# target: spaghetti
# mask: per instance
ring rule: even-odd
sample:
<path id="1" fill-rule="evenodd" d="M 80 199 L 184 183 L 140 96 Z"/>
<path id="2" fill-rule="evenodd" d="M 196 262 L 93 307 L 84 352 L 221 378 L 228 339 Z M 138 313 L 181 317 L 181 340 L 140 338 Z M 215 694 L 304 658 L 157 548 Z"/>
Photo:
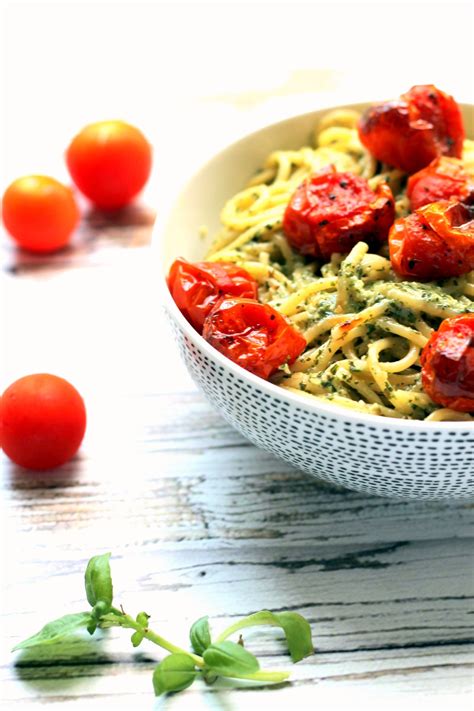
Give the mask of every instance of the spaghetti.
<path id="1" fill-rule="evenodd" d="M 369 253 L 367 243 L 358 242 L 348 255 L 333 254 L 329 262 L 324 264 L 306 258 L 291 248 L 282 231 L 284 211 L 293 193 L 306 177 L 331 163 L 339 171 L 350 171 L 367 179 L 372 190 L 383 180 L 388 183 L 395 198 L 396 217 L 406 216 L 410 210 L 406 190 L 406 174 L 377 162 L 360 143 L 356 128 L 359 116 L 356 112 L 336 110 L 323 117 L 315 137 L 316 147 L 272 152 L 246 188 L 226 202 L 221 215 L 222 227 L 207 257 L 208 261 L 234 262 L 254 277 L 259 285 L 259 302 L 271 304 L 306 338 L 307 348 L 291 366 L 283 365 L 272 380 L 280 386 L 303 395 L 372 414 L 432 421 L 453 420 L 474 420 L 473 415 L 439 407 L 424 393 L 421 382 L 420 352 L 442 319 L 464 313 L 474 313 L 474 271 L 459 277 L 426 283 L 400 280 L 391 268 L 386 245 L 377 253 Z M 474 175 L 474 141 L 465 140 L 463 162 L 466 170 Z"/>

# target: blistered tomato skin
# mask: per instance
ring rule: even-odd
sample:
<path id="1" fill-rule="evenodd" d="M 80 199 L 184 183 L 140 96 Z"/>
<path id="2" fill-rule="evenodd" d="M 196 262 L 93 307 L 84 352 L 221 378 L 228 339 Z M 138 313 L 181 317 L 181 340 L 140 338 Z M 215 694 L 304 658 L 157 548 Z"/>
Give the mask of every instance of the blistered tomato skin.
<path id="1" fill-rule="evenodd" d="M 283 316 L 270 306 L 253 300 L 236 298 L 227 298 L 220 301 L 206 319 L 203 332 L 204 338 L 215 348 L 232 361 L 261 378 L 267 379 L 282 365 L 286 363 L 291 364 L 302 353 L 306 346 L 305 338 L 289 324 Z"/>
<path id="2" fill-rule="evenodd" d="M 439 156 L 443 155 L 461 158 L 465 134 L 462 115 L 459 107 L 453 98 L 432 85 L 419 85 L 413 87 L 398 100 L 374 105 L 365 112 L 360 121 L 358 127 L 360 140 L 370 153 L 380 161 L 411 174 L 422 169 Z"/>
<path id="3" fill-rule="evenodd" d="M 474 183 L 469 175 L 464 169 L 462 163 L 457 159 L 443 156 L 436 159 L 428 166 L 410 177 L 407 186 L 407 195 L 410 201 L 411 209 L 415 210 L 427 204 L 438 201 L 455 199 L 461 201 L 474 191 Z"/>
<path id="4" fill-rule="evenodd" d="M 303 182 L 294 193 L 285 211 L 283 221 L 283 230 L 290 244 L 301 253 L 318 258 L 329 259 L 333 253 L 348 253 L 356 242 L 363 240 L 378 247 L 387 238 L 389 229 L 394 219 L 394 200 L 389 186 L 383 181 L 374 191 L 370 188 L 366 180 L 349 172 L 337 172 L 333 166 L 329 166 Z"/>
<path id="5" fill-rule="evenodd" d="M 177 259 L 171 266 L 167 279 L 168 287 L 173 298 L 178 307 L 185 317 L 197 331 L 201 334 L 205 319 L 217 302 L 224 296 L 234 296 L 252 299 L 257 299 L 258 284 L 245 270 L 232 263 L 220 262 L 206 262 L 190 263 L 183 259 Z"/>
<path id="6" fill-rule="evenodd" d="M 396 220 L 390 231 L 389 238 L 389 248 L 391 264 L 395 272 L 402 278 L 411 278 L 425 281 L 460 276 L 474 269 L 474 209 L 468 205 L 455 201 L 441 201 L 423 206 L 406 217 Z"/>
<path id="7" fill-rule="evenodd" d="M 70 383 L 62 378 L 49 374 L 34 374 L 23 377 L 16 381 L 5 390 L 0 401 L 0 440 L 4 451 L 8 457 L 18 465 L 35 470 L 44 470 L 58 467 L 73 457 L 82 442 L 86 426 L 86 411 L 82 397 Z"/>
<path id="8" fill-rule="evenodd" d="M 437 144 L 440 155 L 444 155 L 461 158 L 465 136 L 465 130 L 461 111 L 459 106 L 452 96 L 440 90 L 433 85 L 416 85 L 400 98 L 406 101 L 410 106 L 414 106 L 419 113 L 419 119 L 431 124 L 433 128 L 434 139 Z"/>
<path id="9" fill-rule="evenodd" d="M 424 390 L 434 402 L 444 407 L 463 412 L 474 412 L 474 314 L 467 314 L 444 320 L 437 331 L 433 334 L 421 353 L 422 375 L 422 382 Z"/>

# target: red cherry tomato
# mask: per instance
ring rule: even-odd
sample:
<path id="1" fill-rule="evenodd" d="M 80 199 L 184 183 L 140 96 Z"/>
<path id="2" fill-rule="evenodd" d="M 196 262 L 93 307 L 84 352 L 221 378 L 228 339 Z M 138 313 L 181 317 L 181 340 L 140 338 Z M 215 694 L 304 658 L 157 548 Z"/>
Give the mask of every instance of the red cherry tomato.
<path id="1" fill-rule="evenodd" d="M 433 333 L 423 350 L 421 356 L 423 388 L 433 401 L 445 407 L 464 412 L 474 412 L 474 314 L 465 314 L 444 320 L 437 331 Z"/>
<path id="2" fill-rule="evenodd" d="M 412 211 L 432 202 L 454 199 L 461 201 L 474 191 L 474 184 L 460 161 L 456 159 L 442 156 L 436 159 L 428 166 L 410 177 L 407 186 L 407 195 L 410 200 Z"/>
<path id="3" fill-rule="evenodd" d="M 79 211 L 71 189 L 52 178 L 47 176 L 32 175 L 17 179 L 6 190 L 3 197 L 2 214 L 5 227 L 15 241 L 23 248 L 30 251 L 40 253 L 54 252 L 66 246 L 79 220 Z"/>
<path id="4" fill-rule="evenodd" d="M 137 128 L 122 121 L 113 120 L 95 123 L 87 126 L 73 139 L 66 152 L 66 161 L 71 177 L 81 192 L 98 207 L 105 210 L 116 210 L 130 203 L 146 184 L 151 170 L 152 154 L 150 145 L 143 134 Z"/>
<path id="5" fill-rule="evenodd" d="M 392 266 L 399 276 L 427 280 L 431 280 L 459 276 L 474 269 L 474 208 L 456 201 L 441 201 L 423 206 L 407 217 L 396 220 L 390 231 L 389 238 L 389 247 Z"/>
<path id="6" fill-rule="evenodd" d="M 419 85 L 413 87 L 398 100 L 374 105 L 365 112 L 359 123 L 359 136 L 362 143 L 375 158 L 390 165 L 410 173 L 416 172 L 441 155 L 461 157 L 465 133 L 460 108 L 452 97 L 432 85 Z"/>
<path id="7" fill-rule="evenodd" d="M 357 241 L 365 240 L 377 244 L 386 239 L 391 225 L 394 219 L 394 200 L 390 189 L 384 181 L 373 192 L 365 179 L 348 172 L 337 172 L 333 166 L 328 166 L 302 183 L 294 193 L 285 211 L 283 221 L 283 231 L 293 247 L 304 254 L 329 259 L 333 252 L 347 253 Z"/>
<path id="8" fill-rule="evenodd" d="M 75 388 L 66 380 L 50 374 L 36 374 L 26 376 L 16 381 L 5 390 L 0 402 L 0 441 L 7 456 L 20 466 L 36 470 L 43 470 L 57 467 L 72 458 L 80 446 L 86 428 L 86 413 L 83 400 Z"/>
<path id="9" fill-rule="evenodd" d="M 234 296 L 252 299 L 257 299 L 258 284 L 245 270 L 232 263 L 218 262 L 206 262 L 190 263 L 183 259 L 177 259 L 171 266 L 167 280 L 168 286 L 175 303 L 186 318 L 197 331 L 201 334 L 205 319 L 217 302 L 223 296 Z"/>
<path id="10" fill-rule="evenodd" d="M 289 324 L 283 316 L 268 305 L 259 303 L 253 300 L 240 298 L 224 298 L 216 306 L 206 319 L 203 332 L 204 338 L 215 348 L 237 364 L 258 376 L 267 379 L 284 363 L 292 363 L 302 353 L 306 346 L 305 338 Z"/>

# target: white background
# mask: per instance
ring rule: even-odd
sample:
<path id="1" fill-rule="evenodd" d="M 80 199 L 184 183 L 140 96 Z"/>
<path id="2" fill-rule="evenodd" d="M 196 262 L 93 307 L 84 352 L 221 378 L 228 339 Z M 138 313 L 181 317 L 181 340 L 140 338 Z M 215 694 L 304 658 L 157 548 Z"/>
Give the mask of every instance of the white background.
<path id="1" fill-rule="evenodd" d="M 339 2 L 275 3 L 270 2 L 160 3 L 24 3 L 17 0 L 4 4 L 1 45 L 3 54 L 2 108 L 4 156 L 1 165 L 4 183 L 24 173 L 51 172 L 66 180 L 61 154 L 74 132 L 87 122 L 118 116 L 140 125 L 155 145 L 173 145 L 181 170 L 186 171 L 187 156 L 179 147 L 191 143 L 207 150 L 212 141 L 225 140 L 264 111 L 269 118 L 284 111 L 291 113 L 339 98 L 386 98 L 397 95 L 416 83 L 435 83 L 459 99 L 472 100 L 474 70 L 472 5 L 468 3 L 404 2 L 343 3 Z M 216 112 L 212 115 L 201 110 L 211 108 Z M 199 102 L 191 111 L 190 102 Z"/>

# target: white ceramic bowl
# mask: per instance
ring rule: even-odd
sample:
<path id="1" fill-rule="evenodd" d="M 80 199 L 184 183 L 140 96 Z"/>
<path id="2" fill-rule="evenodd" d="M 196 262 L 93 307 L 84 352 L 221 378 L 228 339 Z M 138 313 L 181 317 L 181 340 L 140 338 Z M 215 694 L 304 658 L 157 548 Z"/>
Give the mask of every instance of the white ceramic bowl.
<path id="1" fill-rule="evenodd" d="M 180 191 L 169 212 L 157 221 L 153 241 L 158 253 L 162 299 L 170 319 L 181 354 L 192 377 L 226 420 L 252 442 L 308 473 L 330 482 L 356 490 L 384 496 L 425 499 L 456 499 L 472 497 L 474 493 L 474 424 L 464 422 L 428 423 L 361 414 L 291 393 L 257 377 L 233 363 L 211 347 L 190 325 L 176 307 L 166 287 L 165 276 L 172 261 L 180 255 L 191 261 L 202 259 L 219 225 L 219 213 L 226 200 L 240 189 L 272 150 L 298 148 L 308 144 L 317 122 L 330 108 L 298 116 L 270 125 L 243 138 L 216 155 L 198 171 Z M 473 126 L 474 106 L 463 106 L 466 126 Z M 202 224 L 209 226 L 209 239 L 198 237 L 198 229 Z M 353 104 L 349 108 L 364 110 L 368 104 Z"/>

